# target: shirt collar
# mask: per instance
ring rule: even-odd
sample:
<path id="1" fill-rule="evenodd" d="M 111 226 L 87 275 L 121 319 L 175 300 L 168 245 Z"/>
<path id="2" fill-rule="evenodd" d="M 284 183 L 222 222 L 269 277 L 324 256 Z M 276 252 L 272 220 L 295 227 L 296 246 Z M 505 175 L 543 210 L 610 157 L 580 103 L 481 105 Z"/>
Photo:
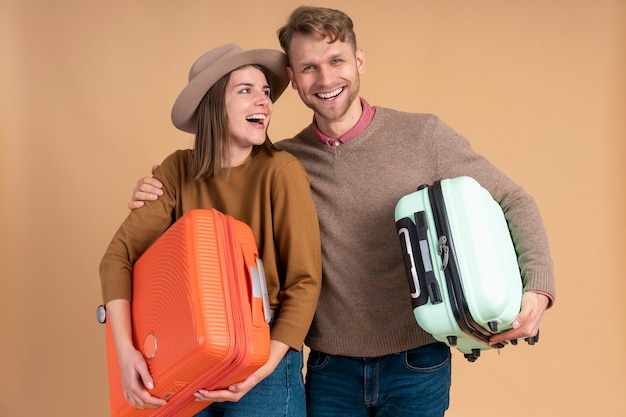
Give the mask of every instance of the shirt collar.
<path id="1" fill-rule="evenodd" d="M 362 106 L 362 114 L 356 124 L 349 130 L 339 138 L 332 138 L 326 135 L 319 130 L 315 121 L 315 115 L 313 118 L 312 127 L 315 137 L 321 142 L 330 146 L 338 146 L 347 142 L 356 137 L 365 131 L 374 117 L 375 113 L 375 107 L 371 106 L 364 98 L 359 98 Z"/>

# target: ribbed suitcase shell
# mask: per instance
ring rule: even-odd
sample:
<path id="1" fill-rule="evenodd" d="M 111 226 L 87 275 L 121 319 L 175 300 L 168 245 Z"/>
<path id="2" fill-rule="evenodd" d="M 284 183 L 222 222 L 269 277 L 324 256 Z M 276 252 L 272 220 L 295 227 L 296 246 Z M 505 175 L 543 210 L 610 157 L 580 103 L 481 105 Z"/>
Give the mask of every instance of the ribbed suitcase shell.
<path id="1" fill-rule="evenodd" d="M 232 383 L 242 381 L 267 361 L 269 353 L 269 309 L 262 265 L 251 229 L 245 224 L 214 209 L 190 210 L 170 227 L 137 261 L 133 269 L 132 319 L 134 344 L 144 355 L 155 383 L 151 395 L 168 400 L 168 405 L 153 409 L 138 409 L 125 402 L 120 383 L 119 367 L 110 329 L 107 323 L 107 349 L 111 411 L 113 417 L 190 417 L 207 406 L 208 402 L 196 402 L 193 394 L 203 388 L 212 389 L 223 388 Z"/>
<path id="2" fill-rule="evenodd" d="M 432 186 L 422 186 L 415 192 L 405 196 L 397 203 L 395 213 L 396 225 L 403 250 L 412 297 L 415 317 L 420 326 L 439 340 L 457 348 L 471 361 L 475 360 L 482 350 L 491 349 L 487 342 L 490 336 L 509 329 L 520 310 L 522 291 L 522 282 L 515 250 L 506 220 L 500 206 L 480 184 L 472 178 L 464 176 L 435 182 Z"/>

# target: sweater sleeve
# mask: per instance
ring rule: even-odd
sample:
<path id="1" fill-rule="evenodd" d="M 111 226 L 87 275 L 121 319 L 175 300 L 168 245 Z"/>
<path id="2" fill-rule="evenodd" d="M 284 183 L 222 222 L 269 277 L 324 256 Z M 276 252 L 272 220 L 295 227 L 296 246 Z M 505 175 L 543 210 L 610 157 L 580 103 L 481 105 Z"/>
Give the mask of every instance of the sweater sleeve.
<path id="1" fill-rule="evenodd" d="M 555 289 L 553 268 L 548 239 L 539 210 L 533 197 L 485 158 L 473 151 L 469 142 L 438 119 L 435 129 L 434 142 L 438 174 L 442 178 L 452 178 L 457 176 L 466 175 L 474 178 L 484 187 L 501 206 L 506 217 L 518 257 L 525 291 L 534 291 L 545 293 L 553 301 L 556 294 Z"/>
<path id="2" fill-rule="evenodd" d="M 147 248 L 172 224 L 175 199 L 174 173 L 178 171 L 178 160 L 173 153 L 162 163 L 156 175 L 164 184 L 164 195 L 154 202 L 148 200 L 142 210 L 132 210 L 115 233 L 100 263 L 99 269 L 100 273 L 103 300 L 104 304 L 115 299 L 122 299 L 131 300 L 131 277 L 133 264 Z"/>
<path id="3" fill-rule="evenodd" d="M 311 195 L 308 178 L 300 163 L 294 159 L 283 167 L 276 177 L 272 188 L 273 216 L 275 243 L 280 261 L 285 272 L 280 291 L 280 311 L 272 330 L 272 338 L 283 342 L 295 350 L 300 350 L 313 318 L 317 304 L 322 282 L 321 253 L 318 218 Z"/>

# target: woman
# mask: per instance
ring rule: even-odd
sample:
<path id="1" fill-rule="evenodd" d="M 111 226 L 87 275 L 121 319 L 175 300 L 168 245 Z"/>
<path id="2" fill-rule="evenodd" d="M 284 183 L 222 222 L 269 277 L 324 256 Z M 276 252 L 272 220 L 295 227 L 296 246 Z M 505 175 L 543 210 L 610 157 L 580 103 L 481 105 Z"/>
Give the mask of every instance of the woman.
<path id="1" fill-rule="evenodd" d="M 188 84 L 179 95 L 172 109 L 172 121 L 177 128 L 196 135 L 194 149 L 178 150 L 165 159 L 154 175 L 163 185 L 163 196 L 129 215 L 113 238 L 100 264 L 103 296 L 120 364 L 122 384 L 126 400 L 138 408 L 157 407 L 166 402 L 150 395 L 146 388 L 153 388 L 153 383 L 143 356 L 132 344 L 130 309 L 131 270 L 134 262 L 164 230 L 187 211 L 197 208 L 213 207 L 246 223 L 251 227 L 264 265 L 270 302 L 274 315 L 271 325 L 270 355 L 267 363 L 247 379 L 220 391 L 198 391 L 196 400 L 214 402 L 198 416 L 228 415 L 247 416 L 305 416 L 305 406 L 302 373 L 302 345 L 313 317 L 321 285 L 321 259 L 318 222 L 305 171 L 291 154 L 275 150 L 267 135 L 267 127 L 272 114 L 272 105 L 288 85 L 285 54 L 274 50 L 244 50 L 230 43 L 205 53 L 192 65 Z"/>

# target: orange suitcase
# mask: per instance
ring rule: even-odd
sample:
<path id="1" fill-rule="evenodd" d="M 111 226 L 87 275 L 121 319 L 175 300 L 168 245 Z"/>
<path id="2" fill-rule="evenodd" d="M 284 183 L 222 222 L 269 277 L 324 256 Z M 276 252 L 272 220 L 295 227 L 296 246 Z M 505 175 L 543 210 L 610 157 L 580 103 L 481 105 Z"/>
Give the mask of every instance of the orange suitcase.
<path id="1" fill-rule="evenodd" d="M 107 353 L 112 417 L 183 417 L 192 416 L 207 406 L 208 402 L 196 402 L 193 394 L 200 389 L 219 389 L 243 380 L 265 363 L 269 354 L 269 324 L 270 313 L 263 269 L 252 231 L 247 225 L 214 209 L 193 209 L 186 213 L 146 250 L 133 267 L 133 293 L 131 306 L 133 325 L 133 339 L 136 347 L 145 357 L 155 384 L 150 394 L 168 401 L 167 405 L 154 409 L 137 409 L 125 401 L 121 387 L 118 363 L 110 329 L 107 323 Z"/>

